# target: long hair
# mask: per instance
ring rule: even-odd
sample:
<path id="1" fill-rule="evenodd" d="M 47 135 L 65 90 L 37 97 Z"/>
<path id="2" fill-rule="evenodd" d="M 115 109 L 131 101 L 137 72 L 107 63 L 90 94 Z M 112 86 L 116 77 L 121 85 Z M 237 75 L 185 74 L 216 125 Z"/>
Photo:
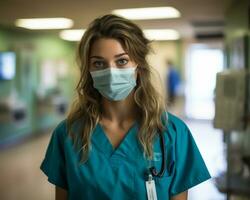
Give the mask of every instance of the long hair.
<path id="1" fill-rule="evenodd" d="M 93 81 L 89 71 L 89 60 L 91 45 L 98 39 L 102 38 L 117 39 L 128 54 L 138 65 L 137 70 L 138 70 L 137 83 L 134 94 L 134 100 L 139 111 L 139 131 L 138 138 L 145 156 L 149 158 L 153 156 L 152 146 L 154 138 L 157 132 L 163 133 L 164 125 L 162 121 L 162 115 L 165 111 L 165 107 L 163 97 L 152 84 L 152 73 L 153 68 L 149 66 L 146 57 L 150 51 L 150 41 L 146 39 L 141 29 L 135 24 L 128 20 L 118 16 L 110 14 L 108 14 L 94 20 L 89 26 L 83 36 L 79 44 L 77 57 L 78 59 L 80 71 L 80 78 L 76 87 L 77 95 L 72 104 L 66 120 L 69 134 L 73 140 L 75 146 L 80 145 L 81 155 L 81 161 L 85 162 L 91 149 L 91 136 L 94 129 L 100 120 L 101 114 L 101 106 L 100 104 L 102 96 L 93 86 Z"/>

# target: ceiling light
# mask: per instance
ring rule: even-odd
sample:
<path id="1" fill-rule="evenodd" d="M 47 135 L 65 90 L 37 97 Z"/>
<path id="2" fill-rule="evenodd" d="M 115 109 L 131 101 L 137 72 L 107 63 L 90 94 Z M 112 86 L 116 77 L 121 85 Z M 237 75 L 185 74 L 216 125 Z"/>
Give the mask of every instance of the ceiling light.
<path id="1" fill-rule="evenodd" d="M 85 31 L 86 30 L 78 29 L 73 29 L 69 30 L 64 30 L 60 32 L 60 37 L 65 40 L 72 41 L 80 41 Z"/>
<path id="2" fill-rule="evenodd" d="M 60 29 L 69 28 L 73 26 L 73 22 L 71 19 L 65 18 L 32 18 L 30 19 L 17 19 L 15 22 L 16 26 L 25 28 L 34 30 L 49 29 Z"/>
<path id="3" fill-rule="evenodd" d="M 169 29 L 147 29 L 142 31 L 144 32 L 144 33 L 146 37 L 150 40 L 178 40 L 180 37 L 179 33 L 175 30 Z"/>
<path id="4" fill-rule="evenodd" d="M 172 7 L 149 7 L 147 8 L 137 8 L 125 9 L 121 9 L 113 10 L 112 13 L 132 20 L 138 20 L 157 19 L 172 18 L 176 18 L 180 17 L 180 12 L 176 9 Z"/>

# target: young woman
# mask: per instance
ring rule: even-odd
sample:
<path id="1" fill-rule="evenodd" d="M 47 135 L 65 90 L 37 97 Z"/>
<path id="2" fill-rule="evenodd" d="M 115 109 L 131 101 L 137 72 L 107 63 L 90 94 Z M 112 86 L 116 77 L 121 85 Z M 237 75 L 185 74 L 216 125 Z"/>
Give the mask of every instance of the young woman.
<path id="1" fill-rule="evenodd" d="M 113 15 L 106 15 L 94 20 L 89 26 L 81 40 L 78 52 L 80 64 L 80 79 L 77 86 L 77 97 L 66 119 L 59 124 L 53 133 L 44 159 L 41 165 L 41 169 L 48 177 L 48 181 L 56 186 L 56 199 L 89 200 L 157 200 L 187 200 L 188 189 L 210 178 L 208 171 L 188 127 L 180 119 L 166 111 L 163 99 L 154 87 L 151 81 L 152 70 L 146 60 L 149 50 L 149 41 L 145 38 L 141 29 L 129 20 Z"/>

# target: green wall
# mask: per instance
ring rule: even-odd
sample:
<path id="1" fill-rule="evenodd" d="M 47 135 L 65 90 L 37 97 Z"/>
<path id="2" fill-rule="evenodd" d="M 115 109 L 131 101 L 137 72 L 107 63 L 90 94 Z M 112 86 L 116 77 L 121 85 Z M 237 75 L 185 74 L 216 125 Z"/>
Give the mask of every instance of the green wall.
<path id="1" fill-rule="evenodd" d="M 60 95 L 70 103 L 72 99 L 76 80 L 75 75 L 76 68 L 75 61 L 75 56 L 76 44 L 62 40 L 54 33 L 43 33 L 19 30 L 14 30 L 0 27 L 0 51 L 14 51 L 16 54 L 16 77 L 12 80 L 6 81 L 0 80 L 0 101 L 2 101 L 15 93 L 18 100 L 27 106 L 27 116 L 25 120 L 20 120 L 20 122 L 15 122 L 12 120 L 0 120 L 0 144 L 6 143 L 6 141 L 10 141 L 30 134 L 34 134 L 48 128 L 52 128 L 61 120 L 66 116 L 59 114 L 53 106 L 41 107 L 41 104 L 38 104 L 37 95 L 39 92 L 40 79 L 41 71 L 41 67 L 45 61 L 52 61 L 55 63 L 52 67 L 61 67 L 56 65 L 57 62 L 62 61 L 67 65 L 67 75 L 62 77 L 58 77 L 57 86 L 61 91 Z M 50 90 L 46 90 L 45 96 L 49 96 L 50 92 L 56 92 L 52 89 Z"/>

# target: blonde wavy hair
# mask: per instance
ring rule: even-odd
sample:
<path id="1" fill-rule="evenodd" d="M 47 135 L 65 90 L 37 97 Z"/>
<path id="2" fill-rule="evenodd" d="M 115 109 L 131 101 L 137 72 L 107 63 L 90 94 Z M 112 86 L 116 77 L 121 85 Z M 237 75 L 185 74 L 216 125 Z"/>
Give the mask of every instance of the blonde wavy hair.
<path id="1" fill-rule="evenodd" d="M 115 15 L 108 14 L 95 19 L 89 26 L 83 36 L 79 44 L 77 57 L 78 59 L 80 70 L 80 78 L 76 87 L 77 95 L 71 106 L 66 120 L 68 132 L 74 142 L 74 146 L 80 147 L 81 155 L 81 162 L 87 161 L 89 153 L 91 149 L 91 136 L 93 131 L 100 119 L 102 111 L 101 104 L 100 104 L 102 96 L 93 86 L 93 82 L 89 70 L 89 61 L 90 49 L 93 42 L 101 38 L 108 38 L 115 39 L 120 42 L 122 46 L 132 60 L 133 59 L 138 65 L 137 87 L 135 87 L 134 100 L 139 111 L 139 117 L 140 115 L 138 140 L 139 140 L 146 157 L 152 158 L 153 154 L 152 146 L 154 138 L 157 132 L 163 133 L 164 125 L 162 118 L 162 115 L 166 111 L 163 97 L 152 84 L 152 69 L 146 60 L 146 57 L 150 51 L 150 41 L 146 39 L 142 31 L 137 25 L 126 19 Z"/>

